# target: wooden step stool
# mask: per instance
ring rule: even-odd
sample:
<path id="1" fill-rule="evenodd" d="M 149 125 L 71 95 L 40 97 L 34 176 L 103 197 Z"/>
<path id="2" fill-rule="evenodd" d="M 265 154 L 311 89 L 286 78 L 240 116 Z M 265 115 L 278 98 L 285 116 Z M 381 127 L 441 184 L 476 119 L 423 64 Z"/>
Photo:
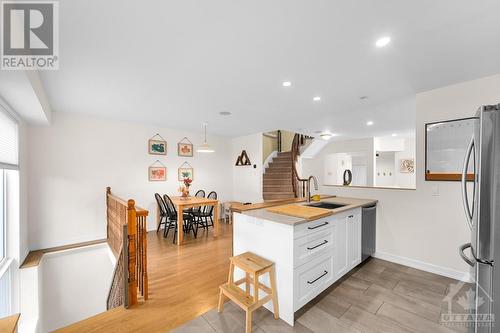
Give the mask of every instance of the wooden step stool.
<path id="1" fill-rule="evenodd" d="M 230 265 L 228 282 L 220 286 L 220 291 L 218 307 L 218 312 L 222 312 L 224 305 L 224 297 L 228 298 L 246 311 L 246 333 L 251 333 L 252 329 L 252 313 L 257 309 L 272 299 L 275 320 L 279 318 L 279 310 L 276 289 L 275 270 L 274 263 L 250 252 L 246 252 L 230 258 Z M 234 269 L 236 266 L 245 272 L 245 277 L 234 282 Z M 259 282 L 259 276 L 269 272 L 270 284 L 270 288 L 264 285 Z M 267 295 L 259 300 L 259 289 L 263 290 Z M 254 292 L 252 296 L 250 294 L 250 286 L 252 283 Z M 237 287 L 245 282 L 245 290 Z"/>

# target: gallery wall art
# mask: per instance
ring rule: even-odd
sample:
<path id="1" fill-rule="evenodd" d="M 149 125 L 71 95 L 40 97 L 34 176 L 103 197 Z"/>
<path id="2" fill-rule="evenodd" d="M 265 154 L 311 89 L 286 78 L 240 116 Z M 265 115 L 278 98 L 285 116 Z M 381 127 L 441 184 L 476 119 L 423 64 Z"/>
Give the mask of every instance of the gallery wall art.
<path id="1" fill-rule="evenodd" d="M 185 157 L 193 157 L 193 145 L 191 141 L 186 137 L 185 137 L 179 142 L 178 143 L 178 156 Z"/>
<path id="2" fill-rule="evenodd" d="M 166 181 L 167 179 L 167 169 L 165 165 L 158 160 L 156 160 L 148 169 L 148 177 L 149 181 Z"/>
<path id="3" fill-rule="evenodd" d="M 149 154 L 158 155 L 166 155 L 167 153 L 167 142 L 161 135 L 157 134 L 156 135 L 149 139 L 148 142 L 148 150 Z"/>
<path id="4" fill-rule="evenodd" d="M 194 170 L 192 166 L 187 162 L 184 162 L 178 169 L 178 180 L 181 181 L 182 181 L 187 178 L 193 180 L 194 176 Z"/>

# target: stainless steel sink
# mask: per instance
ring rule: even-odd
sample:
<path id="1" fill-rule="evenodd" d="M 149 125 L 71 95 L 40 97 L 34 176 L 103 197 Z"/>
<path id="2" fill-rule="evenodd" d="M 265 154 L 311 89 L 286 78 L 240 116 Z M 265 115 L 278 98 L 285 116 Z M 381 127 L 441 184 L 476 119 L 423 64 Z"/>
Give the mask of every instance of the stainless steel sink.
<path id="1" fill-rule="evenodd" d="M 325 202 L 318 202 L 320 203 L 309 204 L 305 206 L 307 206 L 320 208 L 329 209 L 334 209 L 346 206 L 346 204 L 341 204 Z"/>

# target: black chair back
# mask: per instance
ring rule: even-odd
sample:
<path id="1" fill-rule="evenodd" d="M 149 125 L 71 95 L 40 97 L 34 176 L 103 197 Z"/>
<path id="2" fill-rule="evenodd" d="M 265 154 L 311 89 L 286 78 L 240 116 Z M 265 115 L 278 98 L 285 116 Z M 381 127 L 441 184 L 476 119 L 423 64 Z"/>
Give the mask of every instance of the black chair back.
<path id="1" fill-rule="evenodd" d="M 215 191 L 211 191 L 208 195 L 207 197 L 208 199 L 212 199 L 216 200 L 218 196 L 216 192 Z M 212 214 L 214 207 L 215 206 L 205 206 L 204 208 L 204 212 L 211 214 Z"/>
<path id="2" fill-rule="evenodd" d="M 205 196 L 205 191 L 203 190 L 198 190 L 195 195 L 195 197 L 204 198 Z"/>
<path id="3" fill-rule="evenodd" d="M 160 194 L 156 193 L 155 194 L 155 198 L 159 207 L 160 211 L 160 216 L 168 216 L 167 208 L 165 203 L 163 199 Z"/>
<path id="4" fill-rule="evenodd" d="M 170 198 L 167 194 L 164 194 L 164 201 L 166 205 L 167 211 L 168 216 L 173 219 L 176 219 L 177 217 L 177 212 L 175 206 Z"/>

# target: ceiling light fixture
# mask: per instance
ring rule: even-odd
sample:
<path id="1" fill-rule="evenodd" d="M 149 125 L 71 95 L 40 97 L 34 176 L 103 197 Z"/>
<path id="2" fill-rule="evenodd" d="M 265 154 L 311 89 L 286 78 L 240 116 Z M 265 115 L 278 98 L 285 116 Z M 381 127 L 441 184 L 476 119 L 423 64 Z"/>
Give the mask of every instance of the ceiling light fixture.
<path id="1" fill-rule="evenodd" d="M 324 140 L 328 140 L 333 137 L 337 135 L 332 133 L 327 132 L 323 132 L 325 133 L 320 134 L 320 137 Z"/>
<path id="2" fill-rule="evenodd" d="M 378 39 L 375 44 L 378 48 L 381 48 L 386 46 L 391 42 L 391 38 L 387 36 L 386 36 Z"/>
<path id="3" fill-rule="evenodd" d="M 319 96 L 315 96 L 313 99 L 313 101 L 317 101 L 316 102 L 321 100 L 321 97 Z"/>
<path id="4" fill-rule="evenodd" d="M 198 147 L 197 152 L 204 153 L 212 153 L 216 151 L 207 143 L 207 134 L 206 136 L 207 130 L 207 125 L 209 125 L 205 122 L 204 124 L 203 122 L 204 130 L 204 143 Z"/>
<path id="5" fill-rule="evenodd" d="M 368 126 L 371 126 L 375 123 L 373 121 L 369 121 L 365 124 Z"/>
<path id="6" fill-rule="evenodd" d="M 395 137 L 398 135 L 395 133 L 394 133 L 390 136 Z"/>
<path id="7" fill-rule="evenodd" d="M 285 81 L 281 84 L 285 87 L 289 87 L 293 84 L 289 81 Z"/>

